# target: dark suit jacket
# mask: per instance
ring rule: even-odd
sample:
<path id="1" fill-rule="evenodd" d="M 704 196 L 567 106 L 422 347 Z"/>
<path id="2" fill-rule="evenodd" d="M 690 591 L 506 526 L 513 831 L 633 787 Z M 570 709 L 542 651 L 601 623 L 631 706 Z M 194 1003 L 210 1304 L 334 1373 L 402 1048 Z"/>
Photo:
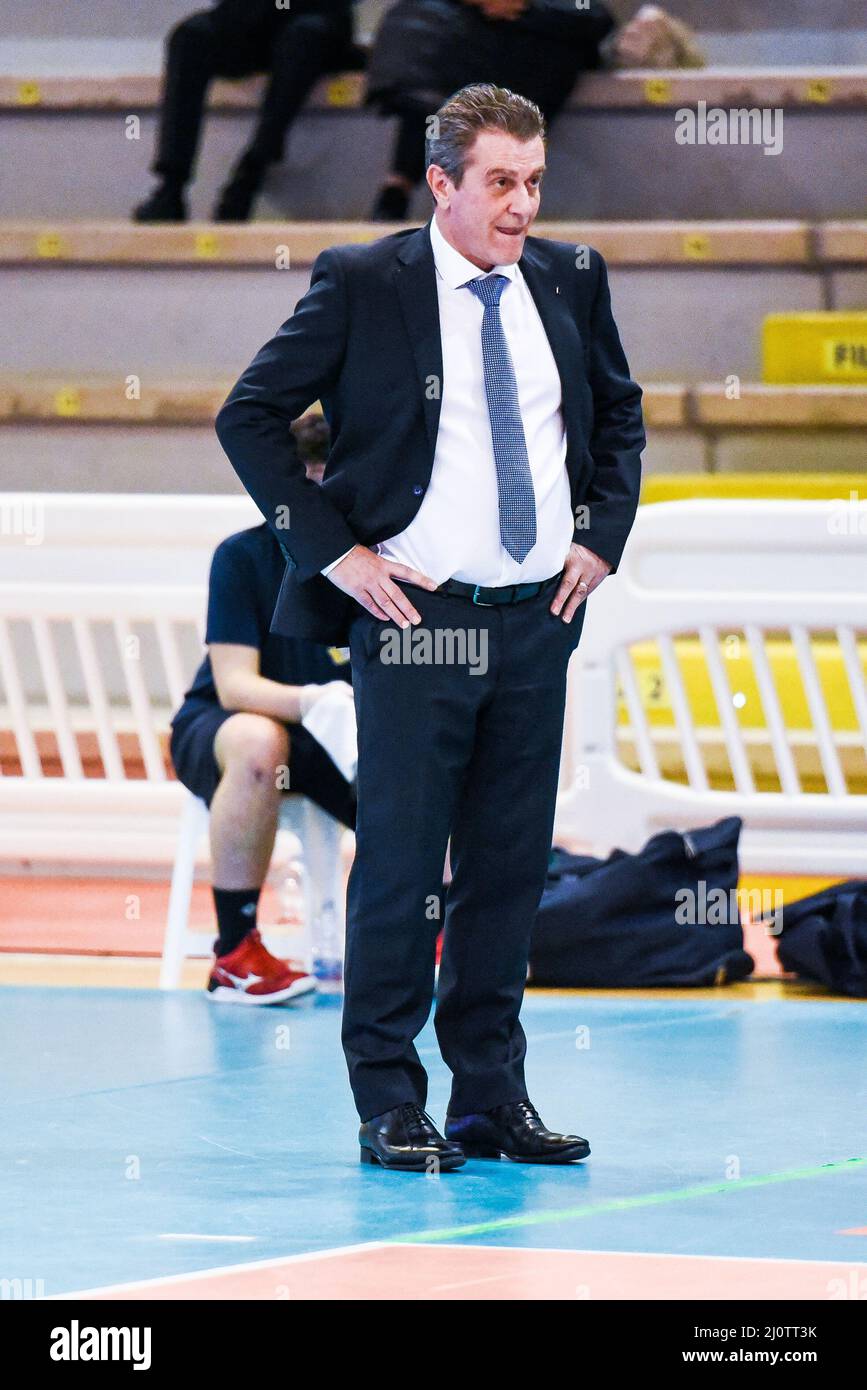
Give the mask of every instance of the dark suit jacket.
<path id="1" fill-rule="evenodd" d="M 443 370 L 434 259 L 428 225 L 387 236 L 375 243 L 328 248 L 315 261 L 310 286 L 292 316 L 262 348 L 233 389 L 215 420 L 218 437 L 239 477 L 269 522 L 289 559 L 272 622 L 272 631 L 338 645 L 347 644 L 349 623 L 360 607 L 319 572 L 357 542 L 371 546 L 405 529 L 418 510 L 430 480 L 437 437 Z M 611 311 L 605 263 L 595 250 L 579 259 L 574 245 L 528 236 L 519 264 L 540 314 L 561 377 L 567 442 L 567 465 L 573 509 L 586 506 L 573 538 L 617 567 L 637 509 L 643 436 L 640 388 L 632 381 Z M 320 398 L 333 433 L 322 485 L 308 481 L 288 425 Z"/>

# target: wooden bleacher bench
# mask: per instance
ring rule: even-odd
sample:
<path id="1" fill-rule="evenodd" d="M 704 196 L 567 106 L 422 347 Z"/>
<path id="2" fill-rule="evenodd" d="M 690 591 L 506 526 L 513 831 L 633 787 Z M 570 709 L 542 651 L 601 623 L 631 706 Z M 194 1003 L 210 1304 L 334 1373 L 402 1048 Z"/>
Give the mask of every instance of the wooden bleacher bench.
<path id="1" fill-rule="evenodd" d="M 236 225 L 195 222 L 172 225 L 138 225 L 126 222 L 56 220 L 0 221 L 0 265 L 57 266 L 76 264 L 242 267 L 271 267 L 280 253 L 292 267 L 310 267 L 320 252 L 334 245 L 374 242 L 405 224 L 390 226 L 362 221 L 264 222 Z M 814 224 L 804 221 L 736 221 L 614 222 L 539 221 L 533 234 L 595 248 L 615 267 L 691 266 L 700 267 L 766 266 L 826 268 L 849 264 L 862 267 L 867 259 L 867 222 Z"/>
<path id="2" fill-rule="evenodd" d="M 738 107 L 782 107 L 786 109 L 864 109 L 867 105 L 867 68 L 819 66 L 784 68 L 711 67 L 694 70 L 644 70 L 588 74 L 579 80 L 570 100 L 571 109 L 608 110 L 644 110 L 680 108 L 705 100 L 709 106 Z M 154 109 L 159 103 L 162 78 L 157 72 L 108 75 L 58 75 L 35 77 L 23 72 L 0 75 L 0 112 L 33 109 L 82 112 L 105 111 L 141 112 Z M 360 109 L 364 100 L 364 73 L 348 72 L 327 77 L 316 86 L 307 104 L 314 109 Z M 241 110 L 253 108 L 261 98 L 262 78 L 215 82 L 209 104 L 213 110 Z"/>
<path id="3" fill-rule="evenodd" d="M 826 265 L 849 264 L 867 261 L 867 221 L 855 220 L 851 221 L 831 221 L 817 226 L 815 230 L 815 253 L 819 262 Z"/>
<path id="4" fill-rule="evenodd" d="M 187 381 L 182 380 L 146 381 L 140 399 L 127 399 L 123 378 L 98 377 L 82 378 L 71 372 L 67 377 L 45 377 L 33 375 L 0 378 L 0 422 L 10 424 L 65 420 L 93 424 L 194 425 L 210 425 L 233 384 L 233 380 Z"/>
<path id="5" fill-rule="evenodd" d="M 233 384 L 233 379 L 145 381 L 139 399 L 127 399 L 123 378 L 81 377 L 71 372 L 67 377 L 32 375 L 0 377 L 0 425 L 66 421 L 75 424 L 175 425 L 182 424 L 209 427 Z M 644 383 L 646 423 L 653 429 L 677 429 L 703 427 L 739 429 L 772 428 L 805 428 L 864 429 L 867 425 L 867 386 L 770 386 L 743 382 L 738 399 L 727 399 L 725 388 L 718 384 Z"/>
<path id="6" fill-rule="evenodd" d="M 863 429 L 867 426 L 867 387 L 793 385 L 779 386 L 749 383 L 741 386 L 738 399 L 728 399 L 724 387 L 714 384 L 701 384 L 690 393 L 692 419 L 699 425 L 726 428 L 814 428 Z"/>

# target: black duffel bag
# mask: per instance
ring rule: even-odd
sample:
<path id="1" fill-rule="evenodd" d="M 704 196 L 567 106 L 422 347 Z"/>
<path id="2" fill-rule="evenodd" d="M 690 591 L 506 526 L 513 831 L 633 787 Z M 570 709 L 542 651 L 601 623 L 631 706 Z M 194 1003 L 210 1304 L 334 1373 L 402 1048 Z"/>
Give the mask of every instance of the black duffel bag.
<path id="1" fill-rule="evenodd" d="M 731 817 L 684 834 L 669 830 L 656 835 L 635 855 L 616 850 L 606 859 L 570 855 L 556 847 L 531 937 L 529 985 L 541 987 L 608 987 L 707 986 L 743 979 L 752 973 L 755 961 L 743 950 L 743 934 L 737 907 L 739 817 Z"/>

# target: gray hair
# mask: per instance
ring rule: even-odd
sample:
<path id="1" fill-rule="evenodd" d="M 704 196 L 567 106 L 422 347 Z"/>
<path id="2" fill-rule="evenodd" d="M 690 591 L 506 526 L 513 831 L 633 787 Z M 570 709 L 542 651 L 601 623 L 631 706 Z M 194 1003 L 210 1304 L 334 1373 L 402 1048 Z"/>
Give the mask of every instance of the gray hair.
<path id="1" fill-rule="evenodd" d="M 466 86 L 450 96 L 434 115 L 428 118 L 428 134 L 426 140 L 426 167 L 436 165 L 442 168 L 455 187 L 459 187 L 464 176 L 467 158 L 479 133 L 484 130 L 497 130 L 527 142 L 538 136 L 546 138 L 545 120 L 540 108 L 532 101 L 508 89 L 489 84 L 475 84 Z"/>

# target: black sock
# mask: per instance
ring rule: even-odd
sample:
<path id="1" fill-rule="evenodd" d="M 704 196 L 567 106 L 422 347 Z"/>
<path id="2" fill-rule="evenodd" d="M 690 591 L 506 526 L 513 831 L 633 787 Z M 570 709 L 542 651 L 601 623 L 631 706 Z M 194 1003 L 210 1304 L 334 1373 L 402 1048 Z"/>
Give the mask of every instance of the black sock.
<path id="1" fill-rule="evenodd" d="M 235 890 L 229 890 L 213 887 L 213 894 L 218 925 L 219 938 L 215 945 L 216 954 L 220 956 L 226 955 L 236 948 L 251 929 L 256 927 L 256 913 L 261 890 L 259 887 Z"/>

